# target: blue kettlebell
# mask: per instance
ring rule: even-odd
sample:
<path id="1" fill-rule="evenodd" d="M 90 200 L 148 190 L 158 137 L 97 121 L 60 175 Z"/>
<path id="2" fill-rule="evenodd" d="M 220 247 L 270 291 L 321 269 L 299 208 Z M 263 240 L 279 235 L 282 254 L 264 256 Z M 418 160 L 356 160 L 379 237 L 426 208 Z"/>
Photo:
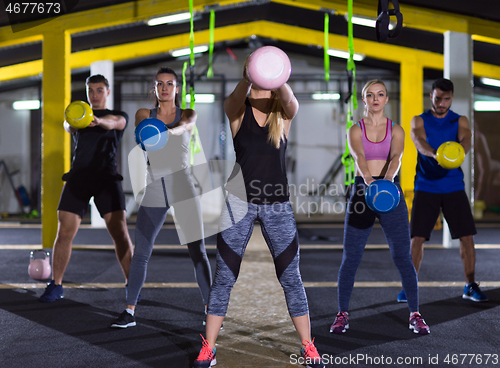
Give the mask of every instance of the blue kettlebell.
<path id="1" fill-rule="evenodd" d="M 143 150 L 150 151 L 157 151 L 161 149 L 167 144 L 168 138 L 168 134 L 167 129 L 164 122 L 158 119 L 154 118 L 147 118 L 140 122 L 135 129 L 135 135 L 136 143 L 140 145 Z"/>
<path id="2" fill-rule="evenodd" d="M 368 206 L 372 210 L 377 213 L 382 214 L 388 213 L 394 210 L 398 205 L 400 201 L 400 192 L 398 188 L 392 181 L 384 179 L 380 179 L 374 181 L 367 187 L 365 195 L 365 199 Z"/>

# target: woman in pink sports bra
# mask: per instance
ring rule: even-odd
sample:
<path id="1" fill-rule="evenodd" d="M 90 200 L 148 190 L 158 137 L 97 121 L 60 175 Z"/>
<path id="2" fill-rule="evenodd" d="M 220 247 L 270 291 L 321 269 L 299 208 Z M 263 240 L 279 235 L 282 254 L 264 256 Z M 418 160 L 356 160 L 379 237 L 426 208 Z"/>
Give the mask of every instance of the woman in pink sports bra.
<path id="1" fill-rule="evenodd" d="M 388 96 L 385 86 L 382 81 L 372 80 L 363 88 L 363 101 L 365 104 L 365 116 L 356 124 L 351 127 L 348 133 L 348 142 L 350 151 L 356 163 L 356 176 L 361 176 L 367 185 L 374 181 L 374 177 L 381 178 L 393 181 L 399 169 L 404 147 L 404 131 L 399 125 L 395 124 L 384 115 L 384 108 L 388 101 Z"/>
<path id="2" fill-rule="evenodd" d="M 397 175 L 399 169 L 404 147 L 404 131 L 399 125 L 395 124 L 384 115 L 384 108 L 388 101 L 387 87 L 381 80 L 370 80 L 364 87 L 362 93 L 365 109 L 364 118 L 350 128 L 348 132 L 349 150 L 356 163 L 355 181 L 346 211 L 344 235 L 343 257 L 338 277 L 338 303 L 339 311 L 329 331 L 338 334 L 345 333 L 349 326 L 349 315 L 348 308 L 357 269 L 361 261 L 365 246 L 374 224 L 376 218 L 378 218 L 387 240 L 393 260 L 399 272 L 406 295 L 410 313 L 409 328 L 419 334 L 427 334 L 431 331 L 419 313 L 417 275 L 411 259 L 408 211 L 404 199 L 392 212 L 381 214 L 375 213 L 366 205 L 365 194 L 367 186 L 377 179 L 386 179 L 394 182 L 401 192 Z"/>

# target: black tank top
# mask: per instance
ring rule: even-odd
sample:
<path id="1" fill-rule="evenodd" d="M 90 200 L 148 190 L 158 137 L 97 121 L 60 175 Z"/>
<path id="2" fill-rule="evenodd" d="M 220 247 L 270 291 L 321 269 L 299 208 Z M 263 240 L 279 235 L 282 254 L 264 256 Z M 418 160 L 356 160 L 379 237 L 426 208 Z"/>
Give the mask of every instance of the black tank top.
<path id="1" fill-rule="evenodd" d="M 236 157 L 236 164 L 225 188 L 231 193 L 238 192 L 236 188 L 232 188 L 231 181 L 241 169 L 243 176 L 246 193 L 247 201 L 256 204 L 270 204 L 278 202 L 281 203 L 289 200 L 289 191 L 286 173 L 285 156 L 287 145 L 287 138 L 281 139 L 280 148 L 276 148 L 272 142 L 269 142 L 268 136 L 269 130 L 267 126 L 263 127 L 259 126 L 253 114 L 252 107 L 248 99 L 245 100 L 246 108 L 241 126 L 233 140 Z"/>

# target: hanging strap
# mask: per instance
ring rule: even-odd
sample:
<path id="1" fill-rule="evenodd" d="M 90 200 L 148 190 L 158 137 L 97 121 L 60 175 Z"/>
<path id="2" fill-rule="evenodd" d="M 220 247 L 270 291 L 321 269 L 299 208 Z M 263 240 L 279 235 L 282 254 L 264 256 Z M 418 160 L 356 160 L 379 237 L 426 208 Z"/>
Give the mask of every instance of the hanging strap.
<path id="1" fill-rule="evenodd" d="M 188 60 L 187 62 L 186 60 L 183 65 L 182 75 L 182 79 L 183 83 L 182 82 L 181 101 L 181 108 L 184 109 L 186 108 L 186 85 L 187 87 L 186 78 L 186 71 L 189 64 Z"/>
<path id="2" fill-rule="evenodd" d="M 187 92 L 186 73 L 188 66 L 190 70 L 189 91 L 190 95 L 190 108 L 194 110 L 195 106 L 195 91 L 194 86 L 195 68 L 194 45 L 194 35 L 193 12 L 193 0 L 189 0 L 190 12 L 191 17 L 190 20 L 190 55 L 189 62 L 187 61 L 183 64 L 182 79 L 183 77 L 182 92 L 182 101 L 181 108 L 184 109 L 186 108 L 186 96 Z M 194 130 L 193 129 L 189 146 L 190 154 L 190 164 L 193 165 L 194 163 L 194 154 L 201 151 L 201 147 L 198 130 L 195 124 Z"/>
<path id="3" fill-rule="evenodd" d="M 210 10 L 210 15 L 209 36 L 209 64 L 207 72 L 207 78 L 213 78 L 214 74 L 213 73 L 213 59 L 214 37 L 215 15 L 215 13 L 214 9 Z"/>
<path id="4" fill-rule="evenodd" d="M 347 70 L 349 93 L 345 101 L 347 105 L 347 114 L 346 135 L 353 123 L 353 110 L 357 109 L 358 105 L 357 100 L 357 95 L 355 79 L 356 71 L 354 60 L 354 45 L 353 40 L 352 9 L 353 0 L 348 0 L 348 37 L 349 57 L 347 63 Z M 345 185 L 348 186 L 354 183 L 355 165 L 353 158 L 350 154 L 346 136 L 345 150 L 342 156 L 342 163 L 345 167 Z"/>
<path id="5" fill-rule="evenodd" d="M 328 53 L 329 45 L 329 14 L 325 12 L 324 23 L 324 65 L 325 77 L 325 81 L 329 81 L 330 77 L 329 68 L 330 70 L 330 61 Z"/>
<path id="6" fill-rule="evenodd" d="M 400 11 L 398 0 L 379 0 L 378 7 L 378 15 L 376 23 L 376 28 L 377 40 L 380 42 L 385 42 L 389 38 L 396 38 L 400 33 L 402 29 L 403 23 L 403 17 Z M 397 22 L 395 27 L 392 31 L 389 31 L 390 17 L 395 15 Z M 389 1 L 393 4 L 393 9 L 389 9 Z"/>
<path id="7" fill-rule="evenodd" d="M 189 0 L 190 14 L 190 38 L 189 36 L 190 42 L 190 93 L 191 97 L 190 102 L 190 108 L 194 110 L 195 102 L 194 83 L 195 71 L 195 67 L 194 44 L 194 35 L 193 12 L 193 0 Z"/>

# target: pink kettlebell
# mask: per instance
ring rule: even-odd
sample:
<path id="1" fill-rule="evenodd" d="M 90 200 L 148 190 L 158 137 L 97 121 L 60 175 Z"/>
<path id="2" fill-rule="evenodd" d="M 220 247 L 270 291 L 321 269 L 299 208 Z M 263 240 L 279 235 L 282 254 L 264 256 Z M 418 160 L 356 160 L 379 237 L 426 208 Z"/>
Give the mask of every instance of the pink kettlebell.
<path id="1" fill-rule="evenodd" d="M 30 263 L 28 268 L 28 272 L 31 277 L 36 280 L 46 280 L 50 278 L 51 274 L 50 257 L 50 253 L 43 250 L 34 250 L 36 251 L 31 251 L 30 256 Z M 36 258 L 34 257 L 42 254 L 44 258 Z"/>
<path id="2" fill-rule="evenodd" d="M 285 52 L 278 48 L 273 46 L 264 46 L 259 48 L 249 55 L 246 67 L 249 81 L 262 90 L 271 90 L 279 88 L 288 81 L 292 70 L 290 60 Z"/>

